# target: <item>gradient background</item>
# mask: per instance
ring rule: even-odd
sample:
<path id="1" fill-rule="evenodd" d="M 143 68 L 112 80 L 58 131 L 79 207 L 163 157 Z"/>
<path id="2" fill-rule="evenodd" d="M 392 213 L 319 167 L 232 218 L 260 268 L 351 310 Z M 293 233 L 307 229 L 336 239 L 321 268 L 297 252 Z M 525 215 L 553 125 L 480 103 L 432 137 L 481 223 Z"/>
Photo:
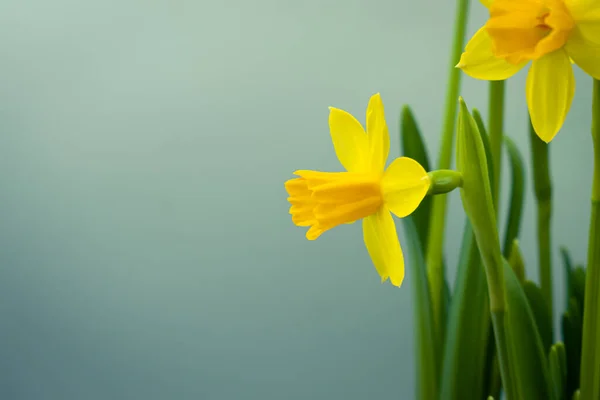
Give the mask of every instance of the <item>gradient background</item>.
<path id="1" fill-rule="evenodd" d="M 367 0 L 244 1 L 32 0 L 6 2 L 0 14 L 0 344 L 0 397 L 4 399 L 209 399 L 320 399 L 413 398 L 415 386 L 410 274 L 401 289 L 381 283 L 363 245 L 360 224 L 341 226 L 314 243 L 304 239 L 304 230 L 291 224 L 283 183 L 298 168 L 339 170 L 327 130 L 328 105 L 346 109 L 362 121 L 369 96 L 381 91 L 392 136 L 391 158 L 398 156 L 398 117 L 401 104 L 412 104 L 435 161 L 437 157 L 454 9 L 453 2 Z M 568 121 L 550 148 L 555 192 L 553 228 L 556 305 L 564 304 L 558 245 L 568 245 L 578 263 L 585 260 L 591 159 L 590 117 L 591 79 L 576 71 L 578 89 Z M 523 71 L 508 84 L 506 129 L 529 158 Z M 446 248 L 448 260 L 456 260 L 464 219 L 458 192 L 450 195 Z M 533 196 L 529 185 L 521 239 L 530 272 L 537 282 Z M 462 93 L 469 105 L 486 111 L 487 83 L 465 78 Z M 483 6 L 473 3 L 469 36 L 486 20 Z M 453 278 L 456 264 L 452 261 L 448 273 Z"/>

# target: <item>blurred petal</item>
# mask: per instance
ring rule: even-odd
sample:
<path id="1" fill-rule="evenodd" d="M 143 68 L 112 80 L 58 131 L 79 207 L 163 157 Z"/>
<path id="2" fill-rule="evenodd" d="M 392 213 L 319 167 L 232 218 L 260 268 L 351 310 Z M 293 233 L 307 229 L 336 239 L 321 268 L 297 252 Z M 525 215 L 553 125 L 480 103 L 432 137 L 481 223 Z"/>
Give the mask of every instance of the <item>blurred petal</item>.
<path id="1" fill-rule="evenodd" d="M 430 179 L 423 167 L 416 161 L 407 157 L 402 157 L 394 160 L 387 169 L 384 174 L 382 181 L 382 189 L 385 205 L 389 208 L 392 213 L 401 218 L 408 216 L 416 209 L 426 195 L 430 185 Z"/>
<path id="2" fill-rule="evenodd" d="M 487 8 L 489 8 L 491 5 L 493 1 L 494 0 L 480 0 L 481 3 Z"/>
<path id="3" fill-rule="evenodd" d="M 495 56 L 492 51 L 492 41 L 485 27 L 481 27 L 471 39 L 466 46 L 465 51 L 462 55 L 457 67 L 462 69 L 468 75 L 476 79 L 489 80 L 505 80 L 512 76 L 525 66 L 527 62 L 525 62 L 515 65 Z"/>
<path id="4" fill-rule="evenodd" d="M 361 124 L 350 114 L 345 111 L 332 107 L 330 107 L 329 123 L 331 136 L 337 157 L 346 170 L 352 172 L 365 172 L 368 166 L 369 152 L 369 142 L 366 134 Z"/>
<path id="5" fill-rule="evenodd" d="M 567 53 L 563 50 L 558 51 L 548 54 L 538 60 L 534 61 L 528 75 L 526 85 L 526 94 L 529 111 L 533 126 L 538 136 L 547 143 L 551 141 L 561 128 L 568 112 L 574 95 L 575 85 L 573 70 Z"/>
<path id="6" fill-rule="evenodd" d="M 379 92 L 371 97 L 368 106 L 366 114 L 367 130 L 370 148 L 370 161 L 371 171 L 383 171 L 386 163 L 389 152 L 390 142 L 388 128 L 385 119 L 384 108 Z"/>
<path id="7" fill-rule="evenodd" d="M 389 277 L 393 285 L 399 287 L 402 283 L 404 276 L 404 261 L 394 222 L 392 217 L 387 208 L 383 207 L 376 213 L 363 219 L 363 233 L 365 244 L 373 262 L 383 282 Z"/>
<path id="8" fill-rule="evenodd" d="M 579 23 L 575 29 L 571 33 L 568 41 L 565 46 L 566 51 L 576 64 L 589 75 L 600 80 L 600 21 L 594 24 L 588 23 Z"/>
<path id="9" fill-rule="evenodd" d="M 579 24 L 583 22 L 588 22 L 600 20 L 600 2 L 597 0 L 565 0 L 565 5 L 573 19 Z"/>

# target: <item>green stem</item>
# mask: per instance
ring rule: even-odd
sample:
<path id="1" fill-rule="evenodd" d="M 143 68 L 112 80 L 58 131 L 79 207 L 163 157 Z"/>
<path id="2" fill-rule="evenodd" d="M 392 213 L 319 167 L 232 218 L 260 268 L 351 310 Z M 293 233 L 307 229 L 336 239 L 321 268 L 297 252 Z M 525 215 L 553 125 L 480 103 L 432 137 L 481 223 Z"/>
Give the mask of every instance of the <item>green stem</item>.
<path id="1" fill-rule="evenodd" d="M 488 129 L 490 140 L 491 151 L 493 162 L 495 179 L 492 183 L 492 194 L 497 215 L 500 182 L 501 162 L 504 114 L 505 81 L 490 81 L 489 88 L 489 125 Z"/>
<path id="2" fill-rule="evenodd" d="M 584 307 L 583 337 L 581 365 L 580 399 L 585 400 L 597 400 L 600 396 L 600 81 L 594 80 L 592 115 L 592 134 L 594 146 L 594 156 L 593 179 L 591 201 L 592 205 L 588 247 L 588 255 Z"/>
<path id="3" fill-rule="evenodd" d="M 549 310 L 551 317 L 553 314 L 553 300 L 552 277 L 550 225 L 552 210 L 552 187 L 549 169 L 549 146 L 538 138 L 530 122 L 530 135 L 534 189 L 537 206 L 537 221 L 538 253 L 541 289 Z"/>
<path id="4" fill-rule="evenodd" d="M 442 257 L 446 210 L 446 195 L 438 195 L 433 198 L 426 258 L 427 272 L 434 317 L 434 329 L 438 346 L 441 351 L 444 335 L 444 328 L 445 324 L 444 317 L 444 271 Z M 445 112 L 438 165 L 438 169 L 449 169 L 451 164 L 457 107 L 461 75 L 461 70 L 455 67 L 459 60 L 464 46 L 468 12 L 469 0 L 457 0 L 455 16 L 454 36 L 450 59 L 450 65 L 445 104 Z M 439 366 L 441 366 L 441 352 Z"/>

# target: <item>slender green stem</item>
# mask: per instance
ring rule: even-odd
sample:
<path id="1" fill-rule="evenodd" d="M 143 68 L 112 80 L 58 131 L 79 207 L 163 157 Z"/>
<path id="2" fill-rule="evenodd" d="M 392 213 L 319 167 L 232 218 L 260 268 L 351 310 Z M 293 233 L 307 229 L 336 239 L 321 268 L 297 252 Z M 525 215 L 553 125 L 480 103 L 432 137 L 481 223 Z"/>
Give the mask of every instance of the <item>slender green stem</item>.
<path id="1" fill-rule="evenodd" d="M 594 156 L 593 179 L 591 202 L 591 218 L 589 231 L 588 254 L 584 307 L 583 337 L 581 365 L 580 399 L 585 400 L 597 400 L 600 396 L 600 81 L 594 80 L 592 115 L 592 134 L 594 146 Z"/>
<path id="2" fill-rule="evenodd" d="M 500 182 L 501 162 L 504 114 L 505 81 L 490 81 L 489 88 L 489 125 L 488 129 L 490 140 L 491 153 L 493 161 L 494 171 L 493 175 L 495 178 L 491 188 L 497 215 Z"/>
<path id="3" fill-rule="evenodd" d="M 551 245 L 550 226 L 552 210 L 552 187 L 549 169 L 549 146 L 538 138 L 530 122 L 530 138 L 534 189 L 537 206 L 537 221 L 538 253 L 541 289 L 549 310 L 551 317 L 553 310 L 552 268 L 551 259 Z"/>
<path id="4" fill-rule="evenodd" d="M 489 86 L 489 106 L 488 132 L 493 169 L 492 174 L 494 178 L 491 182 L 491 189 L 493 202 L 496 216 L 498 215 L 499 192 L 500 186 L 501 159 L 503 138 L 504 109 L 505 85 L 505 81 L 490 81 Z M 496 353 L 492 353 L 492 371 L 491 382 L 495 384 L 494 388 L 499 388 L 499 382 L 500 378 L 497 374 L 498 363 L 503 361 L 501 357 Z M 496 349 L 503 344 L 497 342 L 497 334 L 496 323 L 493 323 L 494 327 L 494 337 L 489 339 L 496 343 Z M 505 381 L 509 378 L 502 374 L 502 380 Z"/>
<path id="5" fill-rule="evenodd" d="M 434 327 L 436 334 L 436 340 L 439 344 L 440 351 L 443 342 L 445 321 L 444 320 L 444 272 L 442 258 L 446 210 L 446 195 L 438 195 L 433 198 L 426 258 L 427 271 L 434 316 Z M 450 58 L 450 65 L 445 104 L 445 113 L 438 164 L 438 169 L 449 169 L 453 151 L 453 146 L 461 73 L 460 69 L 455 67 L 459 60 L 464 46 L 468 12 L 469 0 L 457 0 L 456 7 L 453 43 Z"/>

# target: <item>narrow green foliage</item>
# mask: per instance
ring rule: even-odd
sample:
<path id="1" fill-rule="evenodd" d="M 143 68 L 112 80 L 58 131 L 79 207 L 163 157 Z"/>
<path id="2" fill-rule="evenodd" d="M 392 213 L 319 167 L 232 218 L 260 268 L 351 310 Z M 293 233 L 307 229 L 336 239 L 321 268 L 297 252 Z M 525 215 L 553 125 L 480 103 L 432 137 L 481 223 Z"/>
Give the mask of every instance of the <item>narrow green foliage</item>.
<path id="1" fill-rule="evenodd" d="M 509 355 L 510 359 L 509 366 L 514 387 L 517 395 L 511 396 L 507 394 L 507 399 L 542 399 L 555 400 L 554 393 L 552 389 L 550 374 L 548 369 L 547 352 L 542 341 L 533 312 L 523 287 L 519 282 L 511 267 L 505 262 L 505 275 L 507 303 L 506 322 L 506 335 L 508 339 Z"/>
<path id="2" fill-rule="evenodd" d="M 516 388 L 509 365 L 509 351 L 505 317 L 506 313 L 506 305 L 503 268 L 505 263 L 502 258 L 498 235 L 484 144 L 481 134 L 464 101 L 460 98 L 459 119 L 458 117 L 457 164 L 458 169 L 463 175 L 463 186 L 461 190 L 461 197 L 464 209 L 471 224 L 482 259 L 486 276 L 494 335 L 497 350 L 498 362 L 504 388 L 509 398 L 516 398 L 514 388 Z"/>
<path id="3" fill-rule="evenodd" d="M 501 382 L 494 332 L 490 327 L 489 331 L 488 344 L 485 369 L 486 369 L 486 380 L 485 387 L 486 393 L 491 394 L 496 397 L 499 397 Z M 489 179 L 493 199 L 496 195 L 496 187 L 494 171 L 495 168 L 492 153 L 490 140 L 486 130 L 484 122 L 478 109 L 473 108 L 472 113 L 473 119 L 478 127 L 484 148 L 487 162 Z M 490 325 L 491 328 L 491 320 Z"/>
<path id="4" fill-rule="evenodd" d="M 567 369 L 564 344 L 559 342 L 553 345 L 550 350 L 549 357 L 550 373 L 551 375 L 555 398 L 557 400 L 566 400 L 566 379 Z"/>
<path id="5" fill-rule="evenodd" d="M 494 161 L 492 157 L 491 146 L 489 138 L 483 120 L 479 111 L 475 108 L 473 108 L 472 113 L 473 118 L 479 130 L 484 147 L 488 168 L 488 172 L 490 183 L 490 187 L 493 189 L 495 186 L 494 165 Z M 492 196 L 495 196 L 495 194 L 492 190 Z"/>
<path id="6" fill-rule="evenodd" d="M 472 398 L 479 399 L 488 394 L 487 381 L 492 369 L 494 338 L 491 326 L 486 278 L 482 267 L 482 263 L 470 223 L 466 221 L 455 283 L 455 288 L 449 312 L 444 349 L 444 361 L 442 373 L 440 399 L 454 399 L 459 400 Z M 489 175 L 491 181 L 493 170 L 489 148 L 489 142 L 484 130 L 480 130 L 484 147 L 486 151 Z M 490 345 L 492 346 L 492 358 L 488 360 L 488 353 Z M 473 114 L 481 117 L 474 109 Z M 482 301 L 473 301 L 473 299 L 482 299 Z"/>
<path id="7" fill-rule="evenodd" d="M 484 386 L 485 380 L 487 343 L 491 326 L 489 320 L 489 308 L 487 286 L 478 250 L 470 224 L 467 220 L 464 231 L 455 285 L 454 295 L 450 304 L 450 308 L 444 348 L 444 361 L 441 379 L 440 400 L 480 399 L 486 395 Z M 472 299 L 481 299 L 476 302 Z"/>
<path id="8" fill-rule="evenodd" d="M 573 269 L 569 279 L 570 283 L 569 288 L 567 293 L 569 298 L 576 298 L 582 309 L 582 314 L 583 316 L 586 281 L 586 271 L 582 266 L 578 266 Z"/>
<path id="9" fill-rule="evenodd" d="M 420 163 L 427 172 L 431 170 L 427 149 L 416 120 L 409 106 L 405 105 L 402 110 L 400 121 L 401 154 L 414 159 Z M 429 231 L 432 197 L 426 196 L 418 207 L 411 215 L 415 222 L 416 228 L 419 235 L 419 240 L 425 254 L 426 248 Z"/>
<path id="10" fill-rule="evenodd" d="M 407 253 L 407 258 L 411 262 L 407 262 L 408 272 L 412 280 L 411 285 L 413 294 L 415 337 L 417 349 L 416 353 L 417 366 L 418 394 L 417 398 L 425 400 L 438 400 L 438 361 L 441 357 L 440 350 L 436 345 L 433 321 L 433 311 L 429 291 L 428 283 L 422 249 L 419 239 L 419 235 L 412 217 L 403 218 L 403 226 L 405 231 L 406 241 L 403 245 Z"/>
<path id="11" fill-rule="evenodd" d="M 490 297 L 490 308 L 504 310 L 504 298 L 502 260 L 492 199 L 485 150 L 478 127 L 461 97 L 458 122 L 457 161 L 458 170 L 463 174 L 463 185 L 460 192 L 464 210 L 471 223 L 483 261 L 486 271 L 486 275 Z"/>
<path id="12" fill-rule="evenodd" d="M 527 297 L 530 306 L 544 347 L 544 351 L 548 351 L 552 343 L 552 320 L 544 298 L 540 288 L 533 282 L 526 280 L 523 284 L 523 289 Z"/>
<path id="13" fill-rule="evenodd" d="M 520 282 L 525 282 L 525 267 L 523 259 L 518 240 L 514 238 L 510 252 L 510 256 L 508 260 L 511 267 L 515 273 Z"/>
<path id="14" fill-rule="evenodd" d="M 568 309 L 563 315 L 562 320 L 562 331 L 566 354 L 567 370 L 566 392 L 568 399 L 579 387 L 582 340 L 583 322 L 582 305 L 576 297 L 570 297 Z"/>
<path id="15" fill-rule="evenodd" d="M 571 277 L 573 266 L 572 259 L 566 247 L 561 247 L 560 250 L 561 256 L 563 260 L 563 265 L 565 269 L 565 273 L 566 293 L 568 294 L 570 290 L 571 284 Z M 568 307 L 569 299 L 570 295 L 566 295 L 565 298 L 566 307 Z"/>
<path id="16" fill-rule="evenodd" d="M 506 229 L 503 248 L 503 253 L 505 257 L 509 257 L 513 240 L 517 238 L 520 230 L 521 221 L 524 199 L 524 191 L 525 181 L 524 164 L 523 159 L 516 145 L 508 136 L 504 136 L 504 140 L 509 156 L 511 171 L 511 184 L 510 205 L 506 223 Z"/>
<path id="17" fill-rule="evenodd" d="M 490 329 L 486 359 L 485 384 L 485 393 L 486 393 L 496 398 L 500 398 L 500 395 L 502 386 L 502 382 L 500 374 L 500 368 L 498 354 L 496 351 L 497 347 L 494 334 L 494 330 Z M 490 322 L 490 328 L 492 325 L 491 320 Z"/>

